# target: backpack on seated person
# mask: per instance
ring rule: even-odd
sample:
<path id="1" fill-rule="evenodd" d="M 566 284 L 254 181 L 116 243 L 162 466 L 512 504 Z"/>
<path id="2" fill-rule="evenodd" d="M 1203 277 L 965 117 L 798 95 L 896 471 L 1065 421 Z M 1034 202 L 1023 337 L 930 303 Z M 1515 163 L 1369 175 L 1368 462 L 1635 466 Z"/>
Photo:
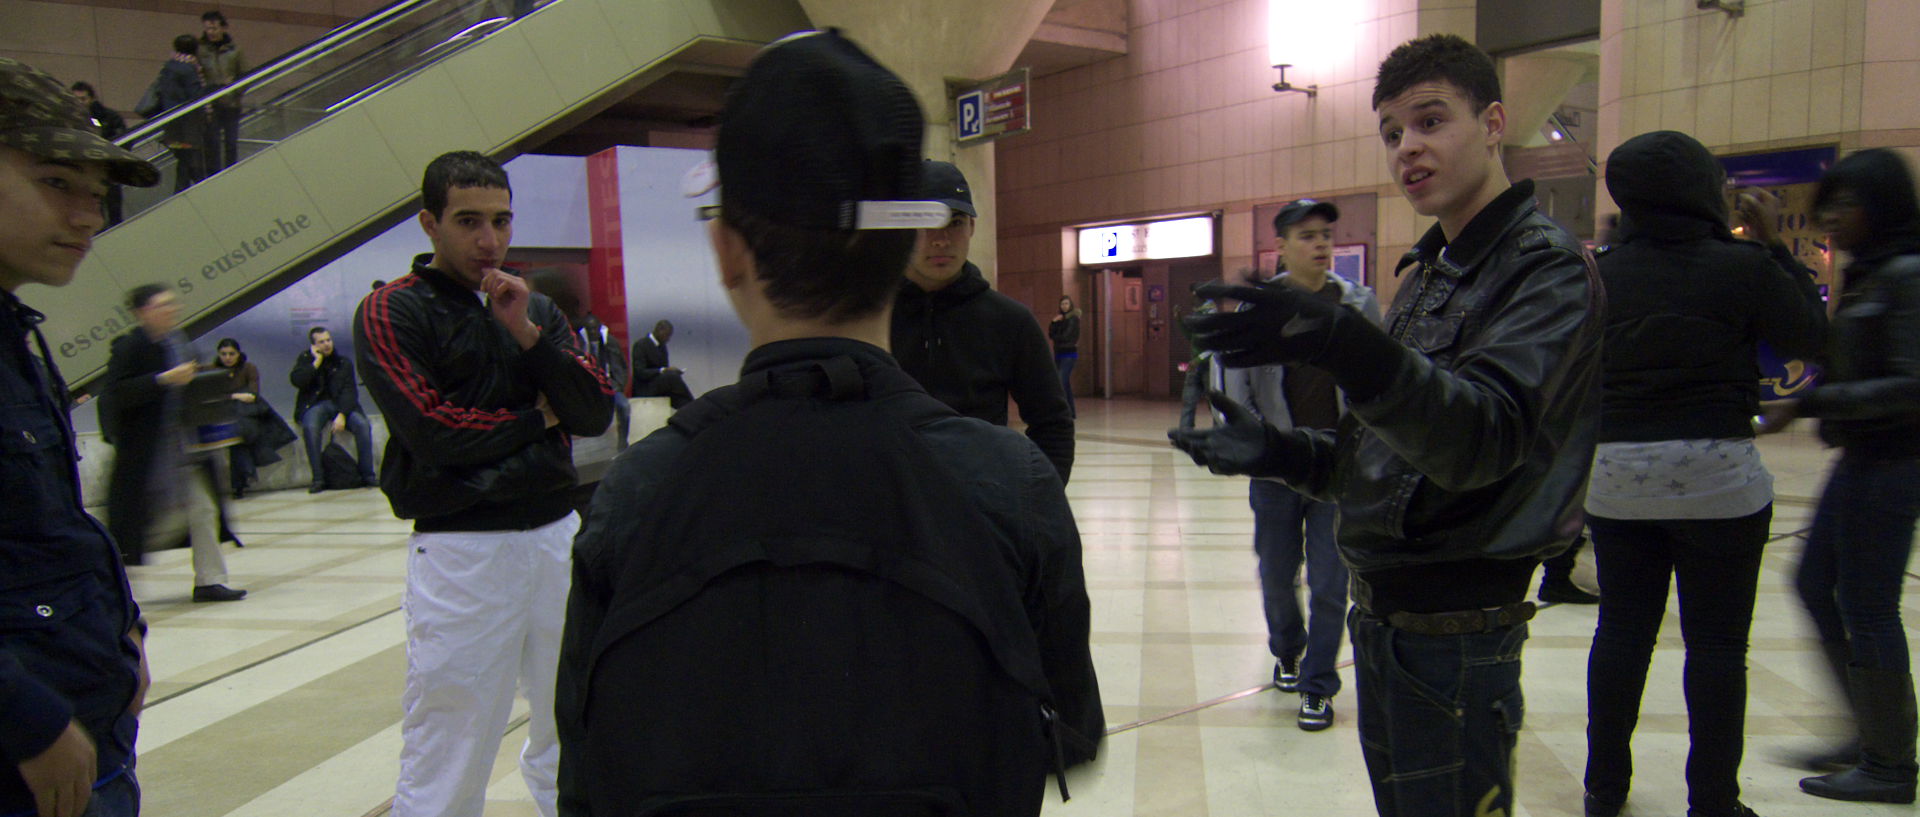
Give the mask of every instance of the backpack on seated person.
<path id="1" fill-rule="evenodd" d="M 642 508 L 633 540 L 648 543 L 613 567 L 609 608 L 589 649 L 583 691 L 585 746 L 567 748 L 593 814 L 663 817 L 670 815 L 1002 816 L 1039 814 L 1048 772 L 1061 770 L 1061 734 L 1024 604 L 1022 581 L 984 513 L 962 500 L 969 492 L 918 436 L 914 428 L 956 415 L 896 368 L 843 357 L 759 371 L 682 409 L 669 423 L 689 439 Z"/>
<path id="2" fill-rule="evenodd" d="M 342 445 L 330 437 L 328 442 L 323 450 L 321 459 L 322 473 L 319 480 L 330 490 L 356 489 L 363 486 L 363 482 L 354 459 Z"/>

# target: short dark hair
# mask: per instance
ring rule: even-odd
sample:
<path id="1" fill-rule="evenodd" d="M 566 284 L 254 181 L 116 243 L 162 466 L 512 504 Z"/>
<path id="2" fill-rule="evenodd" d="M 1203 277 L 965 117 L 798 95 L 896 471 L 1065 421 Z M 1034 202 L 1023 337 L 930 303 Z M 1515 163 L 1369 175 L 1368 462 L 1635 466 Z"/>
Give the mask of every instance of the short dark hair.
<path id="1" fill-rule="evenodd" d="M 200 18 L 203 22 L 208 21 L 216 21 L 223 26 L 228 25 L 228 20 L 222 12 L 216 9 L 203 12 Z"/>
<path id="2" fill-rule="evenodd" d="M 1499 79 L 1492 59 L 1475 45 L 1454 34 L 1434 34 L 1406 42 L 1394 49 L 1380 65 L 1372 98 L 1372 108 L 1377 111 L 1382 103 L 1398 96 L 1416 84 L 1431 81 L 1444 81 L 1458 87 L 1471 103 L 1476 114 L 1502 97 Z"/>
<path id="3" fill-rule="evenodd" d="M 98 99 L 98 93 L 91 84 L 84 81 L 76 81 L 70 87 L 69 91 L 83 91 Z"/>
<path id="4" fill-rule="evenodd" d="M 453 188 L 487 187 L 505 189 L 511 198 L 511 188 L 507 173 L 500 163 L 485 155 L 474 151 L 456 151 L 441 155 L 432 161 L 425 170 L 422 185 L 423 207 L 437 219 L 443 215 L 448 202 L 448 191 Z"/>
<path id="5" fill-rule="evenodd" d="M 331 334 L 329 329 L 324 326 L 314 326 L 309 329 L 308 334 L 309 343 L 311 343 L 316 335 L 322 333 Z"/>
<path id="6" fill-rule="evenodd" d="M 137 286 L 130 290 L 127 297 L 128 308 L 137 310 L 146 306 L 152 299 L 160 294 L 171 291 L 170 287 L 164 284 L 156 283 L 150 283 Z"/>
<path id="7" fill-rule="evenodd" d="M 193 35 L 181 34 L 173 38 L 172 47 L 175 53 L 186 55 L 193 55 L 197 53 L 198 47 L 198 40 Z"/>
<path id="8" fill-rule="evenodd" d="M 837 324 L 876 313 L 894 299 L 916 242 L 916 230 L 811 230 L 786 226 L 723 203 L 722 220 L 741 234 L 757 261 L 757 277 L 766 284 L 768 299 L 787 316 Z"/>

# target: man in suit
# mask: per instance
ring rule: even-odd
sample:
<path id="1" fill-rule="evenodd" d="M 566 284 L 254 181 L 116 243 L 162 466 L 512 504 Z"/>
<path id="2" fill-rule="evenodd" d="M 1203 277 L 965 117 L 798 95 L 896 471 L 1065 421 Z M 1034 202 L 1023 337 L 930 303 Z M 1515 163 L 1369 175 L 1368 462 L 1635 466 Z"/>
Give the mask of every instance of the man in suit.
<path id="1" fill-rule="evenodd" d="M 364 487 L 377 487 L 379 483 L 375 474 L 371 424 L 359 403 L 357 382 L 352 361 L 336 353 L 330 331 L 316 326 L 309 330 L 310 350 L 300 355 L 290 375 L 290 382 L 297 390 L 295 413 L 303 433 L 313 481 L 309 489 L 311 494 L 325 491 L 323 458 L 329 427 L 334 435 L 350 431 L 356 439 L 356 461 Z"/>
<path id="2" fill-rule="evenodd" d="M 659 320 L 650 334 L 634 342 L 632 358 L 634 364 L 633 379 L 634 397 L 669 396 L 671 408 L 677 409 L 694 399 L 684 380 L 682 370 L 670 365 L 667 345 L 673 333 L 673 326 L 668 320 Z"/>
<path id="3" fill-rule="evenodd" d="M 179 517 L 167 512 L 184 507 L 194 570 L 194 602 L 237 601 L 246 595 L 245 591 L 226 587 L 227 571 L 220 545 L 220 506 L 212 475 L 212 462 L 204 457 L 191 457 L 184 449 L 182 393 L 197 371 L 196 356 L 185 334 L 178 330 L 179 305 L 174 291 L 162 284 L 145 284 L 129 292 L 128 303 L 140 326 L 113 341 L 106 377 L 106 396 L 102 408 L 102 423 L 110 430 L 116 450 L 108 503 L 110 532 L 131 561 L 140 562 L 148 544 L 177 536 L 177 530 L 164 530 L 164 522 Z"/>

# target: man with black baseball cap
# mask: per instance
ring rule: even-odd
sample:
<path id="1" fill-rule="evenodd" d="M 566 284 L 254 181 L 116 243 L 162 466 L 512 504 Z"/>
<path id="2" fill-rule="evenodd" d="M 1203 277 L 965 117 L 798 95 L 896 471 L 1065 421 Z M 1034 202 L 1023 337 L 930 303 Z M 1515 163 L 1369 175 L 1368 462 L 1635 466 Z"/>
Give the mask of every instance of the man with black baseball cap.
<path id="1" fill-rule="evenodd" d="M 0 814 L 36 813 L 44 817 L 137 814 L 139 793 L 131 772 L 137 719 L 146 691 L 145 628 L 116 548 L 102 525 L 83 509 L 74 436 L 68 417 L 68 392 L 38 325 L 45 319 L 16 297 L 23 285 L 66 286 L 105 223 L 103 205 L 109 182 L 151 187 L 159 178 L 153 166 L 98 136 L 85 106 L 52 77 L 21 63 L 0 57 L 0 440 L 0 493 L 9 505 L 0 524 L 0 677 Z"/>
<path id="2" fill-rule="evenodd" d="M 558 692 L 561 813 L 614 815 L 718 794 L 741 812 L 810 803 L 809 813 L 898 814 L 939 803 L 948 813 L 1038 815 L 1046 771 L 1092 756 L 1104 720 L 1088 645 L 1089 615 L 1077 533 L 1061 483 L 1040 449 L 1019 434 L 959 415 L 927 394 L 887 353 L 890 308 L 920 229 L 946 225 L 951 209 L 921 192 L 921 110 L 904 83 L 835 31 L 794 34 L 765 49 L 730 95 L 720 118 L 714 161 L 689 177 L 690 196 L 718 187 L 720 205 L 702 207 L 723 288 L 752 341 L 738 383 L 709 392 L 618 458 L 601 483 L 576 549 Z"/>
<path id="3" fill-rule="evenodd" d="M 1274 683 L 1281 691 L 1301 693 L 1296 723 L 1302 730 L 1319 731 L 1331 726 L 1334 716 L 1332 699 L 1342 688 L 1335 666 L 1344 630 L 1348 574 L 1338 555 L 1335 540 L 1336 506 L 1301 494 L 1274 478 L 1250 479 L 1250 503 L 1255 518 L 1254 543 L 1269 635 L 1268 648 L 1275 658 Z M 1326 302 L 1350 309 L 1378 324 L 1379 308 L 1370 289 L 1330 273 L 1333 226 L 1340 213 L 1331 202 L 1302 199 L 1285 204 L 1273 220 L 1279 262 L 1264 286 L 1295 286 Z M 1253 410 L 1272 428 L 1282 431 L 1294 428 L 1334 430 L 1344 409 L 1344 399 L 1330 373 L 1305 363 L 1228 369 L 1223 377 L 1225 394 Z M 1304 620 L 1294 579 L 1305 562 L 1310 614 Z"/>
<path id="4" fill-rule="evenodd" d="M 919 231 L 919 239 L 895 303 L 891 331 L 892 347 L 901 367 L 935 397 L 962 414 L 1002 426 L 1008 422 L 1008 396 L 1016 403 L 1029 437 L 1046 453 L 1064 483 L 1070 476 L 1074 450 L 1073 413 L 1055 367 L 1049 342 L 1029 308 L 992 288 L 978 267 L 967 259 L 977 214 L 965 176 L 951 163 L 928 160 L 922 175 L 920 196 L 946 204 L 953 212 L 948 223 Z"/>

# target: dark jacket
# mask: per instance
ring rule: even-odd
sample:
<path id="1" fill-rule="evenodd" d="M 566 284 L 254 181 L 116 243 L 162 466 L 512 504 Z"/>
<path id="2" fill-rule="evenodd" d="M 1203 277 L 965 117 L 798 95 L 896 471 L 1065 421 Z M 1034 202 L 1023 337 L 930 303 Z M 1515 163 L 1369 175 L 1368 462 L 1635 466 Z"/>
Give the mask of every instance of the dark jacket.
<path id="1" fill-rule="evenodd" d="M 589 312 L 575 332 L 581 343 L 581 350 L 591 357 L 606 374 L 610 384 L 616 393 L 626 395 L 630 382 L 630 374 L 626 355 L 608 327 Z"/>
<path id="2" fill-rule="evenodd" d="M 239 365 L 227 371 L 231 380 L 230 393 L 251 393 L 256 399 L 251 402 L 235 401 L 236 430 L 241 441 L 238 446 L 248 449 L 256 468 L 280 462 L 281 458 L 278 449 L 298 439 L 286 422 L 259 392 L 260 376 L 257 366 L 247 361 L 243 353 Z"/>
<path id="3" fill-rule="evenodd" d="M 1590 258 L 1577 239 L 1535 209 L 1531 182 L 1522 181 L 1488 204 L 1450 244 L 1437 224 L 1414 247 L 1400 267 L 1414 266 L 1413 276 L 1400 287 L 1385 320 L 1390 335 L 1404 344 L 1379 363 L 1390 376 L 1388 387 L 1363 399 L 1353 399 L 1337 433 L 1295 430 L 1313 454 L 1281 477 L 1315 498 L 1338 502 L 1341 521 L 1338 538 L 1342 558 L 1359 574 L 1355 600 L 1368 604 L 1368 587 L 1396 597 L 1373 599 L 1377 612 L 1412 594 L 1447 601 L 1426 613 L 1520 602 L 1536 560 L 1560 552 L 1581 531 L 1583 502 L 1597 434 L 1603 292 Z"/>
<path id="4" fill-rule="evenodd" d="M 126 131 L 127 127 L 123 116 L 96 99 L 89 107 L 90 117 L 98 124 L 100 136 L 109 140 L 115 139 Z"/>
<path id="5" fill-rule="evenodd" d="M 671 365 L 667 347 L 654 341 L 650 333 L 634 341 L 632 348 L 632 394 L 641 395 L 646 385 L 661 374 L 662 370 Z"/>
<path id="6" fill-rule="evenodd" d="M 892 317 L 891 346 L 900 366 L 935 397 L 963 415 L 1003 426 L 1008 422 L 1007 398 L 1012 397 L 1032 439 L 1054 465 L 1063 483 L 1070 477 L 1074 448 L 1072 414 L 1045 338 L 1029 309 L 1011 298 L 991 289 L 978 267 L 968 261 L 957 280 L 931 293 L 908 281 L 902 283 Z"/>
<path id="7" fill-rule="evenodd" d="M 249 67 L 242 51 L 230 33 L 219 43 L 210 42 L 204 34 L 198 40 L 198 59 L 203 70 L 207 91 L 214 91 L 231 84 L 245 74 Z M 242 92 L 235 92 L 212 103 L 217 107 L 234 108 L 240 106 Z"/>
<path id="8" fill-rule="evenodd" d="M 100 776 L 119 775 L 132 749 L 136 720 L 126 712 L 137 687 L 137 651 L 128 637 L 140 615 L 118 555 L 104 527 L 83 509 L 74 436 L 66 411 L 67 390 L 36 327 L 44 319 L 10 293 L 0 289 L 0 492 L 8 506 L 0 516 L 0 813 L 31 812 L 36 804 L 18 772 L 18 763 L 43 753 L 76 718 L 96 744 Z"/>
<path id="9" fill-rule="evenodd" d="M 150 549 L 147 534 L 155 512 L 150 496 L 157 460 L 162 454 L 161 445 L 177 445 L 178 418 L 168 416 L 167 397 L 169 389 L 154 378 L 170 368 L 167 347 L 138 327 L 112 341 L 99 412 L 104 434 L 116 449 L 109 482 L 108 519 L 113 537 L 123 551 L 136 557 Z"/>
<path id="10" fill-rule="evenodd" d="M 1840 161 L 1821 183 L 1820 195 L 1841 188 L 1858 197 L 1868 222 L 1869 240 L 1852 249 L 1836 314 L 1831 323 L 1820 384 L 1800 397 L 1799 415 L 1821 418 L 1820 435 L 1827 444 L 1845 449 L 1847 456 L 1875 458 L 1920 458 L 1920 209 L 1911 172 L 1898 155 L 1882 148 L 1856 153 Z"/>
<path id="11" fill-rule="evenodd" d="M 721 578 L 761 562 L 789 565 L 845 563 L 845 554 L 862 553 L 855 569 L 923 589 L 926 576 L 940 579 L 933 597 L 958 592 L 973 619 L 1028 646 L 988 645 L 1030 671 L 1036 645 L 1039 669 L 1062 723 L 1084 740 L 1070 741 L 1067 762 L 1089 758 L 1105 724 L 1088 643 L 1090 616 L 1076 527 L 1054 470 L 1031 442 L 929 401 L 882 350 L 853 340 L 817 338 L 764 345 L 747 355 L 741 380 L 766 372 L 775 391 L 712 432 L 691 438 L 681 424 L 735 390 L 717 390 L 620 455 L 602 482 L 574 551 L 574 575 L 556 696 L 562 754 L 560 784 L 563 813 L 584 815 L 590 790 L 604 793 L 613 783 L 586 764 L 591 735 L 587 713 L 621 707 L 592 701 L 593 666 L 629 637 L 661 638 L 658 611 L 694 606 L 696 595 L 721 594 L 733 605 L 730 620 L 761 621 L 749 613 L 780 597 L 779 577 L 726 585 Z M 869 751 L 899 737 L 890 712 L 918 724 L 913 707 L 946 711 L 979 699 L 979 689 L 951 690 L 929 705 L 910 689 L 896 688 L 847 708 L 760 694 L 767 686 L 793 685 L 800 696 L 849 683 L 837 669 L 811 683 L 806 654 L 828 652 L 864 669 L 860 677 L 890 677 L 911 669 L 906 656 L 859 654 L 887 640 L 894 617 L 880 609 L 851 629 L 789 616 L 763 626 L 821 640 L 817 649 L 782 659 L 779 644 L 761 645 L 761 635 L 700 640 L 707 659 L 675 670 L 672 649 L 658 659 L 670 681 L 646 673 L 614 696 L 675 713 L 652 734 L 673 734 L 655 749 L 686 774 L 747 790 L 776 776 L 808 789 L 899 766 L 898 757 L 850 762 L 843 750 Z M 726 683 L 749 683 L 729 697 L 655 705 L 647 691 L 717 667 L 741 667 Z M 833 397 L 807 378 L 823 360 L 856 365 L 848 395 Z M 964 755 L 979 725 L 959 718 L 940 728 L 943 754 Z M 656 779 L 679 774 L 635 755 L 632 776 Z M 847 594 L 820 592 L 842 584 L 816 579 L 817 616 Z M 911 488 L 932 483 L 953 488 L 935 499 Z M 1011 774 L 1000 782 L 1008 789 L 1036 781 L 1043 765 L 1030 779 Z M 770 663 L 791 670 L 756 684 Z M 710 720 L 686 714 L 719 708 L 729 716 Z M 820 752 L 791 752 L 817 742 Z M 926 748 L 925 738 L 900 753 Z M 965 524 L 939 524 L 958 514 Z"/>
<path id="12" fill-rule="evenodd" d="M 309 408 L 322 401 L 331 401 L 336 411 L 343 415 L 363 411 L 359 403 L 358 386 L 354 363 L 337 349 L 316 367 L 312 350 L 301 352 L 289 376 L 289 381 L 297 390 L 295 413 L 296 422 L 302 421 Z"/>
<path id="13" fill-rule="evenodd" d="M 1782 244 L 1768 247 L 1734 238 L 1727 227 L 1723 172 L 1712 154 L 1692 138 L 1671 131 L 1638 135 L 1614 151 L 1607 164 L 1607 188 L 1622 210 L 1619 239 L 1597 253 L 1597 265 L 1608 296 L 1600 442 L 1751 438 L 1759 401 L 1757 341 L 1765 340 L 1776 353 L 1792 358 L 1817 355 L 1826 326 L 1825 308 L 1810 270 L 1797 262 Z"/>
<path id="14" fill-rule="evenodd" d="M 542 328 L 542 338 L 524 351 L 476 293 L 426 263 L 432 256 L 420 255 L 409 274 L 370 294 L 359 306 L 354 321 L 355 346 L 374 401 L 380 408 L 390 433 L 381 471 L 381 484 L 397 517 L 415 520 L 415 531 L 522 530 L 548 524 L 571 513 L 570 490 L 576 483 L 569 436 L 597 436 L 606 430 L 612 415 L 611 388 L 600 370 L 579 352 L 564 314 L 546 296 L 530 292 L 529 319 Z M 560 423 L 549 430 L 537 403 L 543 394 Z"/>
<path id="15" fill-rule="evenodd" d="M 156 97 L 160 106 L 159 117 L 177 107 L 197 100 L 206 92 L 199 69 L 194 63 L 180 59 L 176 56 L 164 64 L 157 78 Z M 203 111 L 182 116 L 168 123 L 163 129 L 163 139 L 171 146 L 202 147 L 205 137 L 205 117 Z"/>
<path id="16" fill-rule="evenodd" d="M 1056 355 L 1077 354 L 1077 346 L 1081 328 L 1081 313 L 1076 309 L 1062 317 L 1052 320 L 1048 327 L 1048 336 L 1052 344 Z"/>

